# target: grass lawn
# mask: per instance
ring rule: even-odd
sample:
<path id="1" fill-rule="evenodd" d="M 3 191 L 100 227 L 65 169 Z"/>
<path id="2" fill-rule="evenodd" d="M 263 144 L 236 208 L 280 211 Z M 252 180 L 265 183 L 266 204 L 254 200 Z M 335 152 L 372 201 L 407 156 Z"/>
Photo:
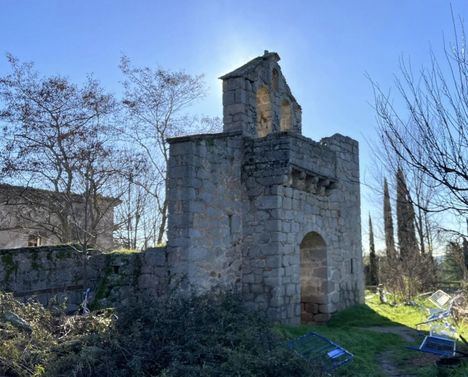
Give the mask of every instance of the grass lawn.
<path id="1" fill-rule="evenodd" d="M 352 363 L 342 367 L 337 371 L 336 375 L 340 376 L 373 377 L 397 375 L 425 376 L 429 377 L 444 376 L 464 377 L 468 376 L 468 362 L 454 370 L 438 371 L 434 363 L 437 357 L 406 349 L 406 346 L 419 345 L 422 340 L 424 333 L 415 331 L 417 323 L 424 321 L 426 316 L 423 310 L 417 307 L 405 306 L 397 306 L 393 307 L 379 302 L 377 295 L 367 294 L 365 305 L 359 305 L 343 311 L 337 314 L 325 325 L 278 326 L 278 330 L 286 337 L 291 338 L 313 331 L 325 336 L 343 346 L 355 356 Z M 468 339 L 468 322 L 464 327 L 457 330 Z"/>

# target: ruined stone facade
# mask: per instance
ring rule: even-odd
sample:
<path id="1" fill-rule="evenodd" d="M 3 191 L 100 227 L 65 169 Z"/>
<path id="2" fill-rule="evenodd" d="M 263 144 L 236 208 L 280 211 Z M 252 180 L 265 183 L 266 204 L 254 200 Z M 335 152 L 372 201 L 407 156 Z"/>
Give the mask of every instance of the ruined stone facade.
<path id="1" fill-rule="evenodd" d="M 315 142 L 301 135 L 301 109 L 291 92 L 281 72 L 278 54 L 266 53 L 223 77 L 224 133 L 171 138 L 168 171 L 167 197 L 169 209 L 167 247 L 149 250 L 135 254 L 93 254 L 89 256 L 69 248 L 31 248 L 0 251 L 0 290 L 12 291 L 19 297 L 36 297 L 46 305 L 54 295 L 68 296 L 71 311 L 81 303 L 83 290 L 91 289 L 91 301 L 103 306 L 162 295 L 173 282 L 183 282 L 201 291 L 217 288 L 238 291 L 251 308 L 263 310 L 270 319 L 286 323 L 325 321 L 336 311 L 363 301 L 364 283 L 361 247 L 359 172 L 358 142 L 338 134 Z"/>
<path id="2" fill-rule="evenodd" d="M 278 65 L 279 57 L 276 53 L 266 53 L 223 77 L 224 133 L 170 139 L 167 194 L 169 211 L 167 256 L 171 272 L 186 277 L 189 284 L 202 290 L 218 287 L 238 290 L 251 307 L 265 311 L 271 319 L 287 323 L 327 320 L 335 311 L 363 301 L 364 284 L 361 245 L 358 143 L 353 139 L 336 134 L 317 143 L 301 135 L 301 108 L 293 96 Z"/>

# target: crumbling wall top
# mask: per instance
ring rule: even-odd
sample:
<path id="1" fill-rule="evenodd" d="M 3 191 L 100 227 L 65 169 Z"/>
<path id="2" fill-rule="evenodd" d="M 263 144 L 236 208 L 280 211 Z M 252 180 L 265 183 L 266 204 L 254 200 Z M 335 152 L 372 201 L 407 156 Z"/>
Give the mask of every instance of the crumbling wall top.
<path id="1" fill-rule="evenodd" d="M 294 97 L 282 73 L 278 62 L 280 58 L 277 53 L 265 51 L 264 55 L 258 57 L 229 73 L 219 78 L 223 80 L 223 106 L 224 132 L 241 130 L 244 135 L 254 137 L 264 137 L 271 133 L 283 131 L 301 134 L 301 108 Z"/>

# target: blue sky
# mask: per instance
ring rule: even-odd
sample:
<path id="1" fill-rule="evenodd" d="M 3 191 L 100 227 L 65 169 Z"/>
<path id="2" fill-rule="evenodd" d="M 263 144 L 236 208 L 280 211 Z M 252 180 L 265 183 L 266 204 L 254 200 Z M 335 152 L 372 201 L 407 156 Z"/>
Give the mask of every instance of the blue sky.
<path id="1" fill-rule="evenodd" d="M 464 16 L 468 10 L 468 1 L 419 0 L 407 1 L 293 1 L 202 0 L 192 1 L 82 0 L 78 1 L 54 0 L 0 0 L 0 54 L 10 52 L 22 60 L 34 61 L 38 70 L 44 74 L 61 73 L 78 82 L 91 72 L 109 89 L 118 94 L 120 76 L 118 65 L 121 54 L 127 54 L 136 65 L 159 66 L 170 69 L 182 69 L 195 74 L 204 74 L 209 87 L 208 95 L 193 111 L 207 115 L 222 115 L 220 76 L 262 53 L 266 49 L 280 53 L 282 69 L 295 96 L 303 108 L 303 134 L 316 140 L 338 132 L 359 140 L 361 147 L 361 177 L 364 183 L 372 182 L 372 161 L 366 139 L 372 140 L 376 123 L 372 107 L 372 91 L 366 73 L 386 88 L 390 88 L 401 57 L 410 57 L 415 68 L 427 61 L 430 47 L 440 54 L 444 33 L 449 40 L 452 29 L 450 3 L 456 15 Z M 367 221 L 367 211 L 373 212 L 377 226 L 380 219 L 380 203 L 374 203 L 367 189 L 363 187 L 363 229 Z M 0 75 L 9 71 L 5 59 L 0 59 Z"/>

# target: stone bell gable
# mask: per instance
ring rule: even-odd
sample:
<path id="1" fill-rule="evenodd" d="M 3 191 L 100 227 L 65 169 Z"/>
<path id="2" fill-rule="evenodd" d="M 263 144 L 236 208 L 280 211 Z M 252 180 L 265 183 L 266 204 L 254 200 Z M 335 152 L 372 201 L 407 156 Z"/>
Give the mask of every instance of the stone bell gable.
<path id="1" fill-rule="evenodd" d="M 223 111 L 224 131 L 241 131 L 244 135 L 254 137 L 263 137 L 273 132 L 288 131 L 292 133 L 301 134 L 301 108 L 292 94 L 278 64 L 280 58 L 277 53 L 265 51 L 264 55 L 256 58 L 237 69 L 221 77 L 223 81 Z"/>
<path id="2" fill-rule="evenodd" d="M 279 56 L 272 51 L 260 56 L 221 78 L 223 82 L 224 132 L 210 135 L 196 135 L 170 139 L 167 194 L 169 212 L 168 223 L 168 261 L 172 274 L 183 278 L 193 287 L 204 290 L 216 287 L 240 292 L 246 304 L 265 313 L 271 319 L 285 323 L 320 322 L 329 319 L 332 313 L 363 301 L 364 285 L 362 258 L 360 218 L 359 156 L 357 140 L 337 134 L 317 142 L 301 135 L 301 108 L 292 94 L 278 64 Z"/>

